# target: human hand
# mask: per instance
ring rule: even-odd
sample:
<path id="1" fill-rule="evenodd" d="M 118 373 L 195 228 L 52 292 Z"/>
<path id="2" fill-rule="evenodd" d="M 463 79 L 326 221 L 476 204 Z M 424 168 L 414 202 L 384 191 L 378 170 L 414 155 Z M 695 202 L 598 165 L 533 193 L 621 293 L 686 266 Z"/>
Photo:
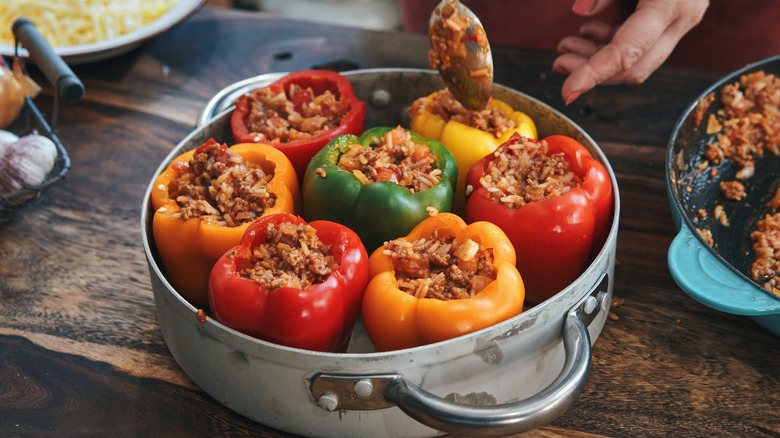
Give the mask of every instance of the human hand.
<path id="1" fill-rule="evenodd" d="M 569 75 L 562 87 L 562 96 L 567 105 L 589 90 L 600 84 L 640 84 L 667 59 L 679 41 L 686 33 L 700 22 L 709 4 L 709 0 L 639 0 L 636 9 L 621 26 L 614 27 L 602 22 L 592 21 L 581 25 L 579 36 L 570 36 L 561 40 L 558 46 L 559 56 L 553 64 L 552 71 Z M 574 0 L 573 11 L 581 16 L 593 16 L 615 0 Z"/>

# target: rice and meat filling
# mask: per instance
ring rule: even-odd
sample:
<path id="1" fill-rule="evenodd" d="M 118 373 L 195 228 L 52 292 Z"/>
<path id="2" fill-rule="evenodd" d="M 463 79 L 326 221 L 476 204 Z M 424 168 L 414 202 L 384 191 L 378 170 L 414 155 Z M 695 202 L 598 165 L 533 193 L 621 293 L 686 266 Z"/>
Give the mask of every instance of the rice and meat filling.
<path id="1" fill-rule="evenodd" d="M 708 143 L 705 152 L 706 161 L 700 167 L 705 171 L 709 165 L 718 165 L 728 158 L 737 168 L 735 181 L 720 181 L 721 194 L 727 199 L 740 201 L 748 196 L 744 186 L 740 181 L 752 177 L 755 172 L 755 159 L 767 153 L 780 154 L 780 77 L 761 71 L 740 76 L 738 82 L 724 86 L 719 97 L 724 107 L 708 117 L 706 130 L 707 134 L 716 134 L 715 141 Z M 755 258 L 751 268 L 751 277 L 768 290 L 780 295 L 778 275 L 780 268 L 778 257 L 780 253 L 780 212 L 758 222 L 756 230 L 751 233 Z M 713 210 L 714 217 L 723 227 L 729 224 L 721 205 L 716 204 Z M 715 97 L 711 94 L 701 101 L 697 111 L 697 123 Z M 767 205 L 773 210 L 780 208 L 780 187 L 778 192 Z M 717 175 L 717 169 L 713 168 L 709 171 L 713 177 Z M 711 237 L 706 242 L 711 246 L 715 245 Z"/>
<path id="2" fill-rule="evenodd" d="M 744 186 L 741 182 L 734 180 L 736 181 L 721 181 L 719 185 L 721 193 L 728 199 L 738 201 L 745 198 L 747 195 L 746 190 Z"/>
<path id="3" fill-rule="evenodd" d="M 495 159 L 490 161 L 484 176 L 479 180 L 480 184 L 487 189 L 494 201 L 505 205 L 510 208 L 518 208 L 525 204 L 561 195 L 582 184 L 581 178 L 569 170 L 569 164 L 562 153 L 548 155 L 548 144 L 544 141 L 536 142 L 521 136 L 519 141 L 508 145 L 507 149 L 499 149 L 494 154 Z"/>
<path id="4" fill-rule="evenodd" d="M 518 127 L 517 123 L 502 112 L 490 101 L 482 110 L 469 110 L 462 105 L 447 88 L 436 93 L 431 99 L 425 98 L 417 99 L 410 108 L 410 114 L 418 114 L 426 111 L 440 118 L 446 122 L 451 120 L 480 130 L 499 138 L 507 132 Z"/>
<path id="5" fill-rule="evenodd" d="M 434 20 L 430 34 L 431 42 L 431 47 L 428 53 L 429 61 L 433 69 L 444 70 L 449 69 L 456 58 L 463 59 L 467 57 L 466 41 L 475 42 L 479 48 L 479 55 L 481 59 L 487 56 L 489 48 L 489 42 L 484 29 L 481 25 L 474 26 L 472 34 L 467 34 L 468 29 L 474 21 L 468 16 L 461 14 L 456 4 L 458 0 L 450 0 L 448 4 L 444 5 L 441 9 L 442 20 Z M 473 77 L 478 77 L 490 74 L 489 69 L 485 68 L 468 72 Z"/>
<path id="6" fill-rule="evenodd" d="M 780 296 L 780 257 L 780 212 L 773 215 L 767 214 L 764 219 L 757 223 L 757 229 L 751 233 L 751 238 L 753 242 L 753 248 L 755 256 L 755 260 L 751 268 L 752 277 L 758 281 L 763 283 L 764 288 L 776 295 Z"/>
<path id="7" fill-rule="evenodd" d="M 248 95 L 250 110 L 245 121 L 249 131 L 254 137 L 254 141 L 270 141 L 282 143 L 309 138 L 340 126 L 342 120 L 349 110 L 349 106 L 342 101 L 340 97 L 327 90 L 320 94 L 316 94 L 311 87 L 304 88 L 294 84 L 289 89 L 289 96 L 284 92 L 275 92 L 269 88 L 264 88 Z"/>
<path id="8" fill-rule="evenodd" d="M 721 92 L 721 100 L 724 106 L 716 115 L 711 114 L 706 133 L 713 134 L 717 133 L 716 141 L 708 144 L 705 155 L 711 164 L 716 165 L 722 162 L 724 158 L 732 161 L 738 167 L 737 178 L 744 179 L 753 175 L 755 165 L 754 158 L 768 152 L 780 155 L 780 78 L 762 71 L 741 76 L 738 83 L 726 85 Z"/>
<path id="9" fill-rule="evenodd" d="M 411 139 L 411 135 L 401 127 L 397 127 L 384 135 L 381 139 L 377 138 L 371 139 L 376 147 L 364 147 L 360 145 L 353 145 L 339 157 L 338 168 L 351 173 L 364 185 L 380 181 L 390 181 L 407 188 L 411 193 L 415 193 L 426 190 L 438 184 L 442 178 L 442 170 L 436 167 L 438 158 L 424 145 L 414 143 Z"/>
<path id="10" fill-rule="evenodd" d="M 320 240 L 316 234 L 316 229 L 307 224 L 295 224 L 284 222 L 277 225 L 273 224 L 269 225 L 266 231 L 266 241 L 254 247 L 250 259 L 250 267 L 241 271 L 242 277 L 254 280 L 265 285 L 270 290 L 286 287 L 304 289 L 313 285 L 322 283 L 339 267 L 335 259 L 330 253 L 331 247 Z"/>
<path id="11" fill-rule="evenodd" d="M 473 240 L 460 241 L 451 236 L 439 235 L 437 230 L 430 237 L 411 242 L 401 239 L 385 242 L 383 253 L 391 257 L 399 289 L 417 298 L 433 298 L 442 300 L 465 299 L 471 298 L 482 290 L 497 277 L 492 249 L 485 248 Z"/>
<path id="12" fill-rule="evenodd" d="M 181 168 L 179 177 L 170 188 L 170 196 L 176 200 L 180 208 L 179 216 L 184 220 L 195 218 L 211 223 L 232 227 L 255 220 L 261 216 L 266 209 L 275 206 L 276 196 L 268 191 L 267 185 L 274 175 L 266 172 L 259 166 L 245 161 L 242 157 L 232 151 L 223 144 L 214 143 L 195 154 L 188 163 L 178 163 Z"/>

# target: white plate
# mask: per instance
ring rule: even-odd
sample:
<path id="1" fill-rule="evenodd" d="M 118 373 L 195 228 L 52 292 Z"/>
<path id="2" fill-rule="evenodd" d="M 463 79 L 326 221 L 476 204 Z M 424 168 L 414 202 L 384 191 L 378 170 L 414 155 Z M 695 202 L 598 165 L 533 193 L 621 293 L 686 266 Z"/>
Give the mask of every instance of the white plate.
<path id="1" fill-rule="evenodd" d="M 93 43 L 69 46 L 55 47 L 54 50 L 69 64 L 77 64 L 102 60 L 125 53 L 137 47 L 146 41 L 164 32 L 185 19 L 200 8 L 206 0 L 179 0 L 171 9 L 157 19 L 143 27 L 117 37 Z M 9 56 L 14 56 L 14 45 L 0 44 L 0 55 Z M 19 53 L 23 57 L 27 57 L 27 52 L 22 48 Z"/>

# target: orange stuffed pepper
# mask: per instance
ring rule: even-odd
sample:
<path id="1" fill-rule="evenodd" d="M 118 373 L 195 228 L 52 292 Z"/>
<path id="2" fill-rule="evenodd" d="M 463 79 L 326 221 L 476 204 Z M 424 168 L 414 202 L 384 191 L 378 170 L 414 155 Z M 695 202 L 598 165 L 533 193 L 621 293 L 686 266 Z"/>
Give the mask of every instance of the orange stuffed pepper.
<path id="1" fill-rule="evenodd" d="M 250 224 L 260 217 L 280 212 L 295 213 L 300 202 L 299 188 L 296 173 L 289 159 L 281 152 L 271 146 L 256 144 L 240 144 L 230 147 L 210 140 L 196 149 L 182 154 L 156 179 L 151 194 L 152 205 L 155 210 L 153 221 L 153 235 L 168 281 L 184 297 L 195 304 L 204 305 L 208 303 L 207 292 L 209 272 L 220 256 L 237 244 Z"/>
<path id="2" fill-rule="evenodd" d="M 378 351 L 387 351 L 414 347 L 445 340 L 482 329 L 522 313 L 524 298 L 524 284 L 515 266 L 515 250 L 506 235 L 496 226 L 488 222 L 479 222 L 468 225 L 457 215 L 449 213 L 438 213 L 424 220 L 405 237 L 387 242 L 373 253 L 369 260 L 370 281 L 365 292 L 362 305 L 362 317 L 369 339 Z"/>

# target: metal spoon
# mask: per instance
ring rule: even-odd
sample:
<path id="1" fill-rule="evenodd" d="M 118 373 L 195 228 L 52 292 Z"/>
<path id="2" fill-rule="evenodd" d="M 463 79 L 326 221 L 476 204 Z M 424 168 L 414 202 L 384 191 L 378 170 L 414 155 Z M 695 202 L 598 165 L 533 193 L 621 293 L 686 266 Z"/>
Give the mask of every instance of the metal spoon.
<path id="1" fill-rule="evenodd" d="M 429 34 L 431 47 L 428 54 L 432 68 L 437 69 L 455 98 L 468 109 L 476 110 L 484 108 L 490 98 L 493 79 L 493 66 L 491 50 L 483 27 L 477 16 L 458 0 L 442 0 L 433 11 L 429 23 Z"/>

